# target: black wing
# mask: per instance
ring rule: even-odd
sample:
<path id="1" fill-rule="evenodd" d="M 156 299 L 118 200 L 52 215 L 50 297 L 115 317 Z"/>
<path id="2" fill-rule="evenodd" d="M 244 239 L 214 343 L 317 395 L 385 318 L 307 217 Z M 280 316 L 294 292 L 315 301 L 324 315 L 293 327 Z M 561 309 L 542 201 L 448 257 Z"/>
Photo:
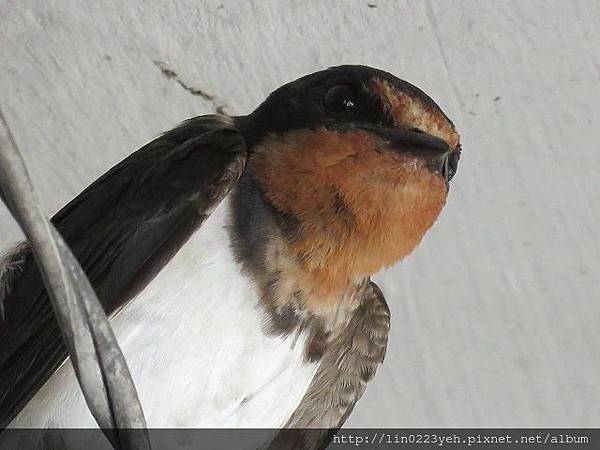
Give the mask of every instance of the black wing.
<path id="1" fill-rule="evenodd" d="M 210 214 L 239 178 L 243 170 L 246 157 L 246 145 L 242 136 L 234 128 L 229 118 L 217 116 L 204 116 L 191 119 L 148 144 L 121 162 L 96 181 L 55 215 L 52 221 L 74 253 L 88 276 L 108 315 L 125 303 L 148 283 Z M 21 247 L 0 269 L 0 357 L 0 429 L 9 423 L 65 359 L 67 353 L 46 292 L 33 258 L 26 247 Z"/>

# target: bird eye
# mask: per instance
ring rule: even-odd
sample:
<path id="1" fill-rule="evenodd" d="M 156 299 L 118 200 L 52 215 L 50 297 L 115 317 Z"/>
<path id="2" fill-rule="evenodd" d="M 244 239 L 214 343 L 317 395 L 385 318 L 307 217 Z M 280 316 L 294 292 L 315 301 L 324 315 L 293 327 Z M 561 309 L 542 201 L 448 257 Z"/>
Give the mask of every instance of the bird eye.
<path id="1" fill-rule="evenodd" d="M 345 85 L 340 85 L 332 88 L 325 95 L 323 102 L 324 106 L 329 110 L 335 113 L 340 113 L 353 108 L 356 104 L 356 98 L 355 94 L 351 88 Z"/>

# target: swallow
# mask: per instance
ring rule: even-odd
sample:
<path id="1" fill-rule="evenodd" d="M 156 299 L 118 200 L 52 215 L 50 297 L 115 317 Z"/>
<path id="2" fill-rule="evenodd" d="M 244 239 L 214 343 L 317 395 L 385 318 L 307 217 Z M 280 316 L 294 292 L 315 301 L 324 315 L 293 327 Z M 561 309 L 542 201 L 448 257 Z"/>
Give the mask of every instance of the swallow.
<path id="1" fill-rule="evenodd" d="M 457 169 L 461 149 L 458 131 L 437 104 L 420 89 L 386 72 L 365 66 L 339 66 L 304 76 L 274 91 L 257 109 L 247 116 L 210 115 L 195 117 L 155 139 L 109 170 L 57 213 L 52 220 L 84 268 L 109 318 L 132 373 L 149 427 L 303 428 L 337 429 L 345 422 L 386 353 L 390 314 L 384 296 L 369 276 L 409 255 L 436 220 L 446 201 L 450 182 Z M 0 298 L 5 315 L 0 321 L 0 426 L 46 428 L 95 426 L 81 394 L 39 273 L 26 242 L 7 255 L 0 271 Z"/>

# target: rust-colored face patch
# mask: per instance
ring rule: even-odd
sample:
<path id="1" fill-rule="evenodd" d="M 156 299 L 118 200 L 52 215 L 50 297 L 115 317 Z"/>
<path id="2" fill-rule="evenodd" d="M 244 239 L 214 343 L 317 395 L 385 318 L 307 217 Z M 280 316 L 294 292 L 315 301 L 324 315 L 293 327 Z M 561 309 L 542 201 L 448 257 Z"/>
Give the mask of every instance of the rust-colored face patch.
<path id="1" fill-rule="evenodd" d="M 399 91 L 387 81 L 377 78 L 373 79 L 371 88 L 383 98 L 385 105 L 389 105 L 390 111 L 394 119 L 395 126 L 410 129 L 416 128 L 424 132 L 443 139 L 448 143 L 451 149 L 455 149 L 458 145 L 461 138 L 450 121 L 439 108 L 422 98 Z"/>
<path id="2" fill-rule="evenodd" d="M 434 222 L 445 203 L 446 187 L 444 179 L 427 169 L 423 160 L 388 149 L 380 138 L 364 130 L 336 131 L 321 128 L 316 130 L 298 130 L 281 135 L 268 137 L 247 162 L 247 168 L 254 176 L 268 200 L 290 225 L 287 236 L 290 248 L 297 257 L 307 276 L 307 280 L 319 298 L 333 298 L 355 281 L 397 261 L 411 252 Z"/>

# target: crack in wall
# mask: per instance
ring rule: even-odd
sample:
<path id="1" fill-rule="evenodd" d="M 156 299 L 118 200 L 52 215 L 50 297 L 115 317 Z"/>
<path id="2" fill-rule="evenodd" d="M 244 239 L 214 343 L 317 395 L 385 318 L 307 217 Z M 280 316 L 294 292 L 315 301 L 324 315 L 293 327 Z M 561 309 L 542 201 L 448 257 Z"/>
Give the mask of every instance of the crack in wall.
<path id="1" fill-rule="evenodd" d="M 168 67 L 166 63 L 161 61 L 153 61 L 154 65 L 159 69 L 165 78 L 174 80 L 176 82 L 185 90 L 193 95 L 198 96 L 212 104 L 216 113 L 224 115 L 228 113 L 224 110 L 227 108 L 227 104 L 219 102 L 216 96 L 210 94 L 198 88 L 190 86 L 182 80 L 180 78 L 178 73 Z"/>

